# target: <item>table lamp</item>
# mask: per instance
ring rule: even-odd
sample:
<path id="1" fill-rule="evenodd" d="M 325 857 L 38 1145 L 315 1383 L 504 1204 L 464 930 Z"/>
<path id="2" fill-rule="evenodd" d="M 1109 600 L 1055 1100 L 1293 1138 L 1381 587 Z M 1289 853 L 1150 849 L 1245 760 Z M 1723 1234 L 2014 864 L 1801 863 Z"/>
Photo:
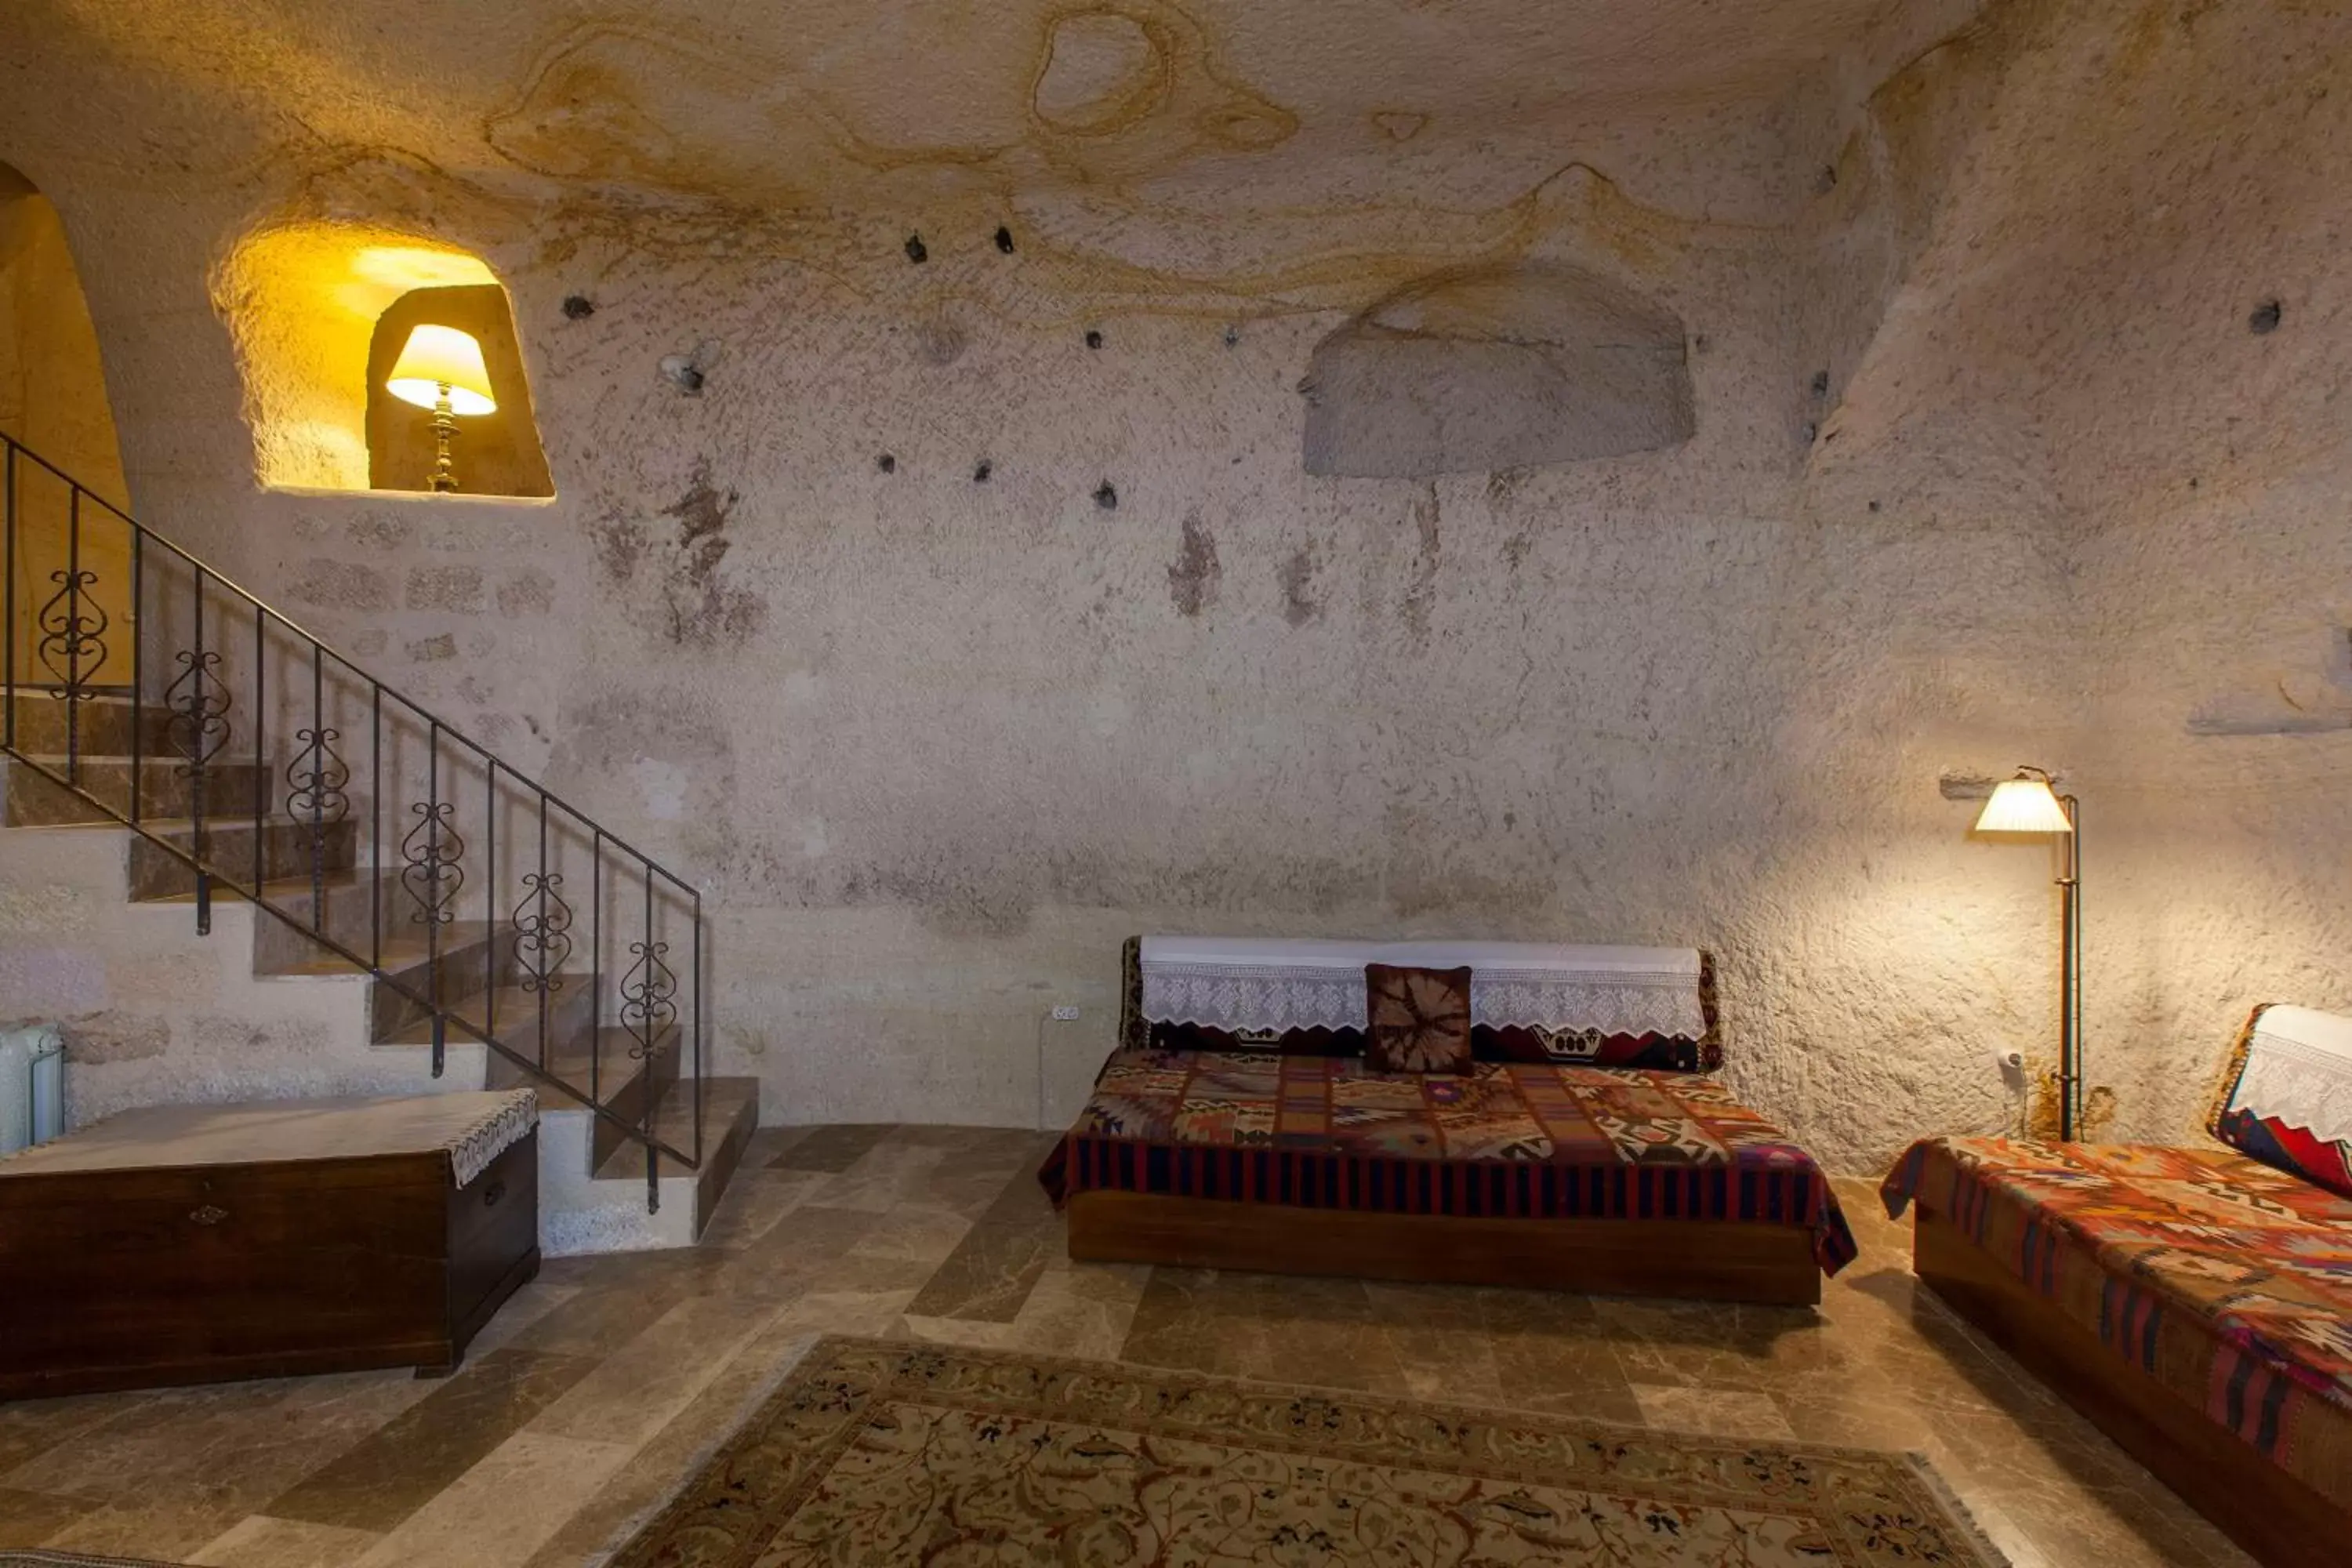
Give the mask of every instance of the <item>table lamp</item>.
<path id="1" fill-rule="evenodd" d="M 456 416 L 478 416 L 494 412 L 497 406 L 478 341 L 469 334 L 445 325 L 421 324 L 413 329 L 386 383 L 386 390 L 403 401 L 432 411 L 437 454 L 429 486 L 435 492 L 454 492 L 458 489 L 451 457 Z"/>
<path id="2" fill-rule="evenodd" d="M 2062 891 L 2060 1141 L 2072 1142 L 2076 1136 L 2082 1094 L 2081 1049 L 2081 946 L 2079 803 L 2075 795 L 2055 794 L 2048 771 L 2022 765 L 2013 777 L 1998 784 L 1974 826 L 1978 833 L 2063 836 L 2063 868 L 2056 881 Z"/>

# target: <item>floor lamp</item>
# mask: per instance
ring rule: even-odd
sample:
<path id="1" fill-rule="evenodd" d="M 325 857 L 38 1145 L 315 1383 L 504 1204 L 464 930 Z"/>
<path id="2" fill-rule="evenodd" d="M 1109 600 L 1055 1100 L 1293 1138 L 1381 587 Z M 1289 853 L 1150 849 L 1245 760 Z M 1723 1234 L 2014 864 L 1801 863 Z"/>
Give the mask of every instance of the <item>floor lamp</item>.
<path id="1" fill-rule="evenodd" d="M 2080 805 L 2075 795 L 2056 794 L 2049 772 L 2027 765 L 1995 788 L 1974 826 L 1978 833 L 2056 835 L 2063 838 L 2063 868 L 2056 882 L 2062 891 L 2060 1102 L 2060 1139 L 2071 1142 L 2077 1135 L 2082 1092 L 2080 838 Z"/>

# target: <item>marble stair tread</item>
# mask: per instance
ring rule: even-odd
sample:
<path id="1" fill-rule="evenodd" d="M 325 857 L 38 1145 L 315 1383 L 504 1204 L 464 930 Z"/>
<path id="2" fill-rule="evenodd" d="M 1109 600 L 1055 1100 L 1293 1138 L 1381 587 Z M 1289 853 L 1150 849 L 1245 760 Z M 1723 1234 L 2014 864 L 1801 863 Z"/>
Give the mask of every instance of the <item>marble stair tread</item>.
<path id="1" fill-rule="evenodd" d="M 176 842 L 191 841 L 197 833 L 197 819 L 189 816 L 142 816 L 136 829 Z M 244 811 L 206 812 L 201 823 L 205 835 L 250 836 L 256 822 L 250 809 Z M 310 824 L 291 821 L 273 815 L 265 815 L 260 824 L 267 834 L 281 837 L 299 836 L 307 841 L 312 831 Z M 355 831 L 355 823 L 326 824 L 325 834 L 339 838 Z M 130 830 L 130 824 L 111 820 L 77 825 Z"/>
<path id="2" fill-rule="evenodd" d="M 161 752 L 143 751 L 135 760 L 128 752 L 93 752 L 84 746 L 70 757 L 64 750 L 28 750 L 19 747 L 14 754 L 17 760 L 61 769 L 72 761 L 82 766 L 128 767 L 135 762 L 142 767 L 164 767 L 177 770 L 188 767 L 185 757 L 168 750 Z M 274 771 L 246 757 L 242 758 L 216 758 L 206 764 L 206 773 L 220 773 L 234 771 Z"/>
<path id="3" fill-rule="evenodd" d="M 90 822 L 110 823 L 130 811 L 135 778 L 140 815 L 148 821 L 184 820 L 194 805 L 195 781 L 174 754 L 152 754 L 137 759 L 82 752 L 75 758 L 46 750 L 9 754 L 0 764 L 5 775 L 5 816 L 7 826 L 34 826 Z M 205 770 L 206 820 L 249 820 L 256 801 L 274 801 L 276 779 L 268 766 L 241 760 L 216 762 Z"/>
<path id="4" fill-rule="evenodd" d="M 757 1114 L 761 1080 L 752 1077 L 710 1077 L 703 1079 L 702 1141 L 706 1157 L 725 1144 L 739 1121 Z M 660 1142 L 690 1154 L 694 1152 L 695 1109 L 691 1080 L 681 1080 L 665 1090 L 654 1112 L 654 1133 Z M 599 1166 L 594 1173 L 599 1180 L 645 1179 L 641 1149 L 632 1142 L 616 1149 Z"/>
<path id="5" fill-rule="evenodd" d="M 497 1038 L 513 1049 L 527 1045 L 536 1050 L 540 1016 L 540 994 L 509 984 L 496 990 L 494 1008 L 485 1011 L 481 994 L 467 998 L 455 1009 L 470 1021 L 495 1023 Z M 570 1046 L 567 1037 L 577 1033 L 577 1022 L 567 1023 L 563 1015 L 573 1004 L 560 991 L 548 998 L 551 1067 L 572 1054 L 584 1065 L 586 1051 Z M 377 1043 L 383 1045 L 430 1045 L 430 1020 L 409 1023 Z M 584 988 L 591 976 L 583 973 L 557 975 L 566 988 L 575 985 Z"/>
<path id="6" fill-rule="evenodd" d="M 530 1070 L 514 1062 L 494 1058 L 490 1070 L 491 1087 L 532 1087 L 558 1094 L 565 1088 L 574 1091 L 562 1099 L 586 1100 L 592 1089 L 608 1106 L 645 1073 L 648 1058 L 631 1056 L 637 1044 L 635 1037 L 616 1024 L 602 1026 L 593 1070 L 584 1030 L 576 1030 L 561 1042 L 552 1042 L 544 1072 Z M 663 1040 L 652 1059 L 656 1070 L 656 1083 L 665 1086 L 675 1079 L 678 1064 L 675 1035 Z"/>
<path id="7" fill-rule="evenodd" d="M 374 953 L 359 948 L 362 957 L 374 957 L 379 967 L 390 973 L 426 965 L 436 951 L 446 965 L 461 958 L 478 961 L 480 949 L 490 941 L 500 928 L 478 921 L 459 921 L 441 927 L 437 941 L 421 933 L 385 934 Z M 334 954 L 320 954 L 267 971 L 274 975 L 295 976 L 351 973 L 352 964 Z"/>
<path id="8" fill-rule="evenodd" d="M 263 901 L 289 905 L 308 900 L 313 892 L 313 879 L 307 875 L 268 879 L 262 884 Z M 318 886 L 329 895 L 364 889 L 370 879 L 364 869 L 329 869 Z M 152 895 L 140 901 L 159 904 L 194 904 L 196 895 L 192 888 Z M 215 900 L 243 898 L 242 892 L 219 884 L 214 890 Z"/>
<path id="9" fill-rule="evenodd" d="M 152 746 L 160 753 L 169 750 L 169 727 L 178 715 L 154 698 L 134 706 L 128 689 L 92 691 L 77 703 L 76 729 L 89 740 L 81 747 L 84 757 L 100 754 L 94 748 L 100 741 L 110 742 L 106 754 L 112 755 L 118 746 L 126 753 L 134 720 L 144 731 L 142 746 Z M 61 748 L 67 731 L 67 707 L 56 690 L 20 686 L 12 696 L 0 697 L 0 715 L 13 710 L 16 741 L 21 750 Z"/>

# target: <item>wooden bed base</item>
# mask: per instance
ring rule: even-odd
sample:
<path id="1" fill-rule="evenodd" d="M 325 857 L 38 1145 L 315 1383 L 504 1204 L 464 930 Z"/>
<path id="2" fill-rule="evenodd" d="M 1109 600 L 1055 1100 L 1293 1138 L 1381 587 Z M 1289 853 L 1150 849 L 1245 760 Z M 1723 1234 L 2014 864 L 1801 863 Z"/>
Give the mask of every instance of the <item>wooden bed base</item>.
<path id="1" fill-rule="evenodd" d="M 2352 1550 L 2352 1515 L 2262 1457 L 2254 1448 L 2100 1342 L 2097 1336 L 2064 1317 L 1950 1224 L 1923 1206 L 1916 1211 L 1914 1268 L 1932 1289 L 2267 1568 L 2342 1568 Z"/>
<path id="2" fill-rule="evenodd" d="M 1365 1213 L 1096 1190 L 1076 1194 L 1067 1204 L 1071 1258 L 1259 1271 L 1797 1305 L 1818 1304 L 1822 1282 L 1810 1230 L 1804 1226 L 1678 1220 L 1472 1218 Z"/>

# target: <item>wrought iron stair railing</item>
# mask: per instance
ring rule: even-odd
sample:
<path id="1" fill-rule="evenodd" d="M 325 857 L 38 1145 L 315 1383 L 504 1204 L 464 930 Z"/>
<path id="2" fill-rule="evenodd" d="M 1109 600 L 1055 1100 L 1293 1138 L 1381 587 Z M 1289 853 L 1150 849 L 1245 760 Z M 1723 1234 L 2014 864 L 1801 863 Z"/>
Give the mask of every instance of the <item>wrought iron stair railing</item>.
<path id="1" fill-rule="evenodd" d="M 450 1038 L 474 1041 L 524 1078 L 583 1106 L 612 1133 L 644 1147 L 649 1206 L 658 1208 L 660 1157 L 699 1170 L 704 1157 L 703 915 L 697 889 L 193 554 L 154 532 L 14 438 L 0 432 L 0 496 L 5 496 L 5 671 L 0 673 L 0 752 L 164 857 L 193 897 L 197 931 L 209 932 L 215 896 L 243 898 L 271 918 L 289 962 L 365 970 L 380 994 L 370 1017 L 425 1021 L 433 1077 L 443 1076 Z M 683 1144 L 656 1131 L 662 1105 L 691 1095 L 691 1136 Z"/>

